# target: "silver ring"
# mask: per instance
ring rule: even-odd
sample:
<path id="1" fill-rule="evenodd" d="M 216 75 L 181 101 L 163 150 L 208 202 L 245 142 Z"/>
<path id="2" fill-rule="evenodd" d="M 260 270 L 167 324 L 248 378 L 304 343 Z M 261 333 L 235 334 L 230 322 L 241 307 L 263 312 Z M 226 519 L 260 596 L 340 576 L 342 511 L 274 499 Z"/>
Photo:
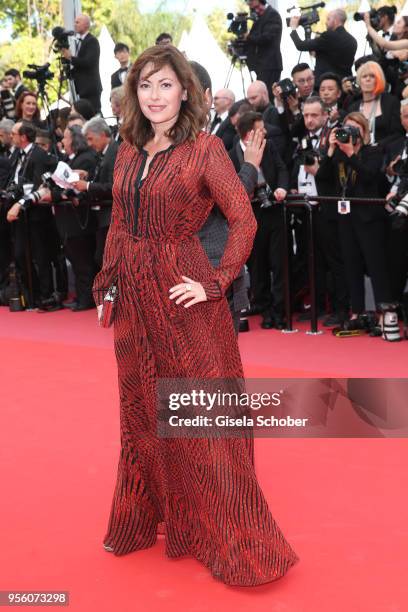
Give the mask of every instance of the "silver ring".
<path id="1" fill-rule="evenodd" d="M 192 287 L 191 288 L 191 284 L 186 284 L 185 287 L 185 292 L 190 291 L 191 291 Z"/>

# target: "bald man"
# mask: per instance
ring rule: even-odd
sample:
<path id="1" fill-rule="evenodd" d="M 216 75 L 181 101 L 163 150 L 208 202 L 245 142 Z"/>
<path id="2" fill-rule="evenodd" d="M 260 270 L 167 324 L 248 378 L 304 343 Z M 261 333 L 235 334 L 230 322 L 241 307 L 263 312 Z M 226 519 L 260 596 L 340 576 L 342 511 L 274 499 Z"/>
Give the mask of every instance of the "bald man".
<path id="1" fill-rule="evenodd" d="M 66 60 L 70 60 L 72 71 L 72 76 L 77 94 L 80 99 L 86 99 L 91 103 L 95 113 L 100 112 L 101 108 L 100 98 L 102 90 L 102 86 L 100 78 L 99 69 L 100 46 L 97 38 L 90 33 L 90 19 L 88 15 L 80 14 L 75 18 L 75 27 L 76 37 L 74 54 L 68 49 L 64 49 L 60 52 Z"/>
<path id="2" fill-rule="evenodd" d="M 296 31 L 299 25 L 300 17 L 291 17 L 289 24 L 292 30 L 290 35 L 296 47 L 300 51 L 314 51 L 316 55 L 315 76 L 318 82 L 321 75 L 326 72 L 331 72 L 336 74 L 341 78 L 348 76 L 352 73 L 352 68 L 357 47 L 357 42 L 353 36 L 346 31 L 344 27 L 347 17 L 344 9 L 335 9 L 328 13 L 326 19 L 326 31 L 316 38 L 302 41 Z"/>
<path id="3" fill-rule="evenodd" d="M 227 89 L 221 89 L 214 94 L 213 101 L 215 112 L 214 118 L 211 123 L 210 130 L 212 134 L 216 134 L 218 131 L 222 122 L 227 119 L 229 110 L 235 101 L 235 95 L 231 90 Z"/>

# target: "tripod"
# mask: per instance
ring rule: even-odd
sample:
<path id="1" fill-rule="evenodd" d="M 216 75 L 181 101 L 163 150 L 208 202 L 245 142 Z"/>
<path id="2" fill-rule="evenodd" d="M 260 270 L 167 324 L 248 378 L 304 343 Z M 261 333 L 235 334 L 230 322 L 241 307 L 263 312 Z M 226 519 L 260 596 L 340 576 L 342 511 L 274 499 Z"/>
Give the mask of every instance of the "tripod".
<path id="1" fill-rule="evenodd" d="M 230 66 L 227 75 L 225 83 L 224 88 L 228 88 L 235 68 L 237 64 L 241 77 L 243 96 L 244 99 L 246 96 L 245 85 L 244 72 L 245 68 L 247 69 L 251 82 L 253 81 L 252 75 L 247 65 L 246 56 L 242 55 L 232 52 L 232 56 Z"/>

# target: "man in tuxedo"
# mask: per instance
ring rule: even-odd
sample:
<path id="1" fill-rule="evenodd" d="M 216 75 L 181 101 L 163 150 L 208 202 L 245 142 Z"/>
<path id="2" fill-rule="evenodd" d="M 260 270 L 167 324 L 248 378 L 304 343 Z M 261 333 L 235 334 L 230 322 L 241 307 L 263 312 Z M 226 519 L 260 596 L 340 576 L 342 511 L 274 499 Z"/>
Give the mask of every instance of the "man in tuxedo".
<path id="1" fill-rule="evenodd" d="M 231 107 L 235 101 L 235 94 L 231 90 L 227 89 L 221 89 L 215 93 L 213 100 L 214 107 L 215 113 L 210 125 L 210 132 L 217 135 L 222 123 L 228 118 L 228 112 Z"/>
<path id="2" fill-rule="evenodd" d="M 20 72 L 16 69 L 12 68 L 5 71 L 5 80 L 8 88 L 13 90 L 15 102 L 17 102 L 19 98 L 23 92 L 29 90 L 24 84 L 21 79 Z"/>
<path id="3" fill-rule="evenodd" d="M 69 49 L 62 49 L 61 54 L 66 60 L 70 60 L 72 68 L 72 76 L 75 86 L 76 92 L 80 99 L 86 99 L 91 103 L 95 113 L 100 112 L 101 108 L 100 98 L 102 90 L 102 86 L 100 78 L 99 69 L 100 47 L 97 38 L 89 32 L 90 26 L 90 19 L 88 15 L 80 14 L 75 18 L 75 31 L 77 35 L 75 43 L 75 52 L 73 55 Z"/>
<path id="4" fill-rule="evenodd" d="M 347 19 L 346 12 L 342 9 L 336 9 L 329 12 L 326 19 L 326 26 L 327 30 L 317 37 L 312 39 L 301 40 L 297 32 L 300 20 L 300 16 L 292 16 L 290 20 L 290 26 L 292 30 L 290 35 L 296 47 L 300 51 L 313 51 L 316 55 L 315 76 L 317 81 L 324 72 L 333 72 L 341 78 L 348 76 L 352 73 L 352 68 L 357 47 L 357 42 L 355 38 L 345 30 L 344 25 Z"/>
<path id="5" fill-rule="evenodd" d="M 86 200 L 91 203 L 91 209 L 95 218 L 96 226 L 96 241 L 95 260 L 99 270 L 102 266 L 103 254 L 105 246 L 105 242 L 111 219 L 113 176 L 116 157 L 118 149 L 118 145 L 112 137 L 108 124 L 101 117 L 94 117 L 84 125 L 83 132 L 90 147 L 96 151 L 99 156 L 93 181 L 82 179 L 73 184 L 75 189 L 86 194 Z"/>
<path id="6" fill-rule="evenodd" d="M 0 122 L 0 155 L 4 157 L 10 158 L 13 152 L 14 148 L 12 141 L 11 133 L 15 122 L 7 118 L 3 118 Z"/>
<path id="7" fill-rule="evenodd" d="M 61 307 L 52 300 L 53 290 L 53 283 L 51 262 L 49 229 L 52 225 L 52 213 L 50 207 L 40 206 L 21 197 L 18 201 L 11 206 L 7 213 L 7 221 L 14 223 L 14 254 L 16 263 L 22 277 L 24 285 L 28 288 L 28 279 L 26 261 L 27 237 L 30 243 L 32 258 L 36 265 L 32 267 L 34 302 L 42 309 L 48 310 Z M 12 165 L 7 185 L 16 184 L 23 191 L 23 186 L 31 185 L 30 193 L 35 192 L 42 183 L 42 175 L 46 172 L 53 172 L 58 161 L 55 157 L 48 154 L 35 144 L 36 132 L 35 126 L 25 121 L 21 121 L 14 125 L 12 132 L 13 143 L 16 150 L 11 159 Z"/>
<path id="8" fill-rule="evenodd" d="M 111 75 L 111 89 L 115 88 L 120 87 L 124 84 L 129 70 L 131 66 L 130 57 L 130 52 L 129 48 L 126 44 L 122 43 L 117 43 L 114 48 L 114 57 L 118 60 L 120 64 L 120 68 Z"/>
<path id="9" fill-rule="evenodd" d="M 266 0 L 247 0 L 250 10 L 257 14 L 258 18 L 254 23 L 246 39 L 247 47 L 247 62 L 249 69 L 255 71 L 258 80 L 262 81 L 266 84 L 269 96 L 271 97 L 271 87 L 273 83 L 279 81 L 282 68 L 282 60 L 280 48 L 282 32 L 282 21 L 278 11 L 277 11 L 267 4 Z"/>
<path id="10" fill-rule="evenodd" d="M 283 218 L 280 204 L 271 204 L 272 200 L 282 201 L 286 196 L 289 180 L 288 172 L 272 140 L 268 139 L 262 157 L 255 187 L 251 200 L 258 227 L 254 242 L 253 249 L 247 264 L 250 274 L 252 300 L 250 313 L 261 312 L 263 318 L 261 326 L 266 329 L 274 327 L 283 328 Z M 251 111 L 240 117 L 237 127 L 240 138 L 229 155 L 238 173 L 244 163 L 246 148 L 251 142 L 253 131 L 260 129 L 266 132 L 262 114 Z M 273 274 L 273 294 L 271 290 L 271 270 Z"/>

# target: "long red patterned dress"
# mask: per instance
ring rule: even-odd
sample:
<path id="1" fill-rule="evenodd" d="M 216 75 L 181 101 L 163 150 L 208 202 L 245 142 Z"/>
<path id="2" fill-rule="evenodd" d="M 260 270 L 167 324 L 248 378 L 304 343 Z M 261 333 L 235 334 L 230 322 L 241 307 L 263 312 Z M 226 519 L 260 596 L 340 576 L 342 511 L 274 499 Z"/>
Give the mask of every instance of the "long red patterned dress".
<path id="1" fill-rule="evenodd" d="M 156 380 L 160 377 L 231 378 L 244 376 L 232 321 L 224 294 L 250 253 L 256 226 L 250 203 L 220 140 L 216 137 L 201 133 L 195 142 L 186 142 L 156 154 L 150 164 L 147 177 L 141 182 L 147 154 L 126 143 L 121 144 L 115 167 L 112 220 L 105 249 L 103 266 L 94 283 L 95 298 L 99 304 L 111 282 L 118 278 L 119 297 L 114 328 L 115 349 L 119 374 L 121 446 L 117 480 L 105 542 L 117 556 L 148 547 L 156 542 L 158 523 L 165 524 L 166 553 L 169 557 L 192 556 L 199 560 L 218 578 L 230 585 L 255 586 L 280 578 L 298 559 L 272 517 L 255 475 L 250 444 L 242 438 L 204 439 L 166 439 L 157 437 Z M 210 211 L 216 201 L 229 222 L 229 237 L 219 268 L 212 267 L 196 235 Z M 209 300 L 186 309 L 169 298 L 169 288 L 182 282 L 182 275 L 202 283 Z"/>

